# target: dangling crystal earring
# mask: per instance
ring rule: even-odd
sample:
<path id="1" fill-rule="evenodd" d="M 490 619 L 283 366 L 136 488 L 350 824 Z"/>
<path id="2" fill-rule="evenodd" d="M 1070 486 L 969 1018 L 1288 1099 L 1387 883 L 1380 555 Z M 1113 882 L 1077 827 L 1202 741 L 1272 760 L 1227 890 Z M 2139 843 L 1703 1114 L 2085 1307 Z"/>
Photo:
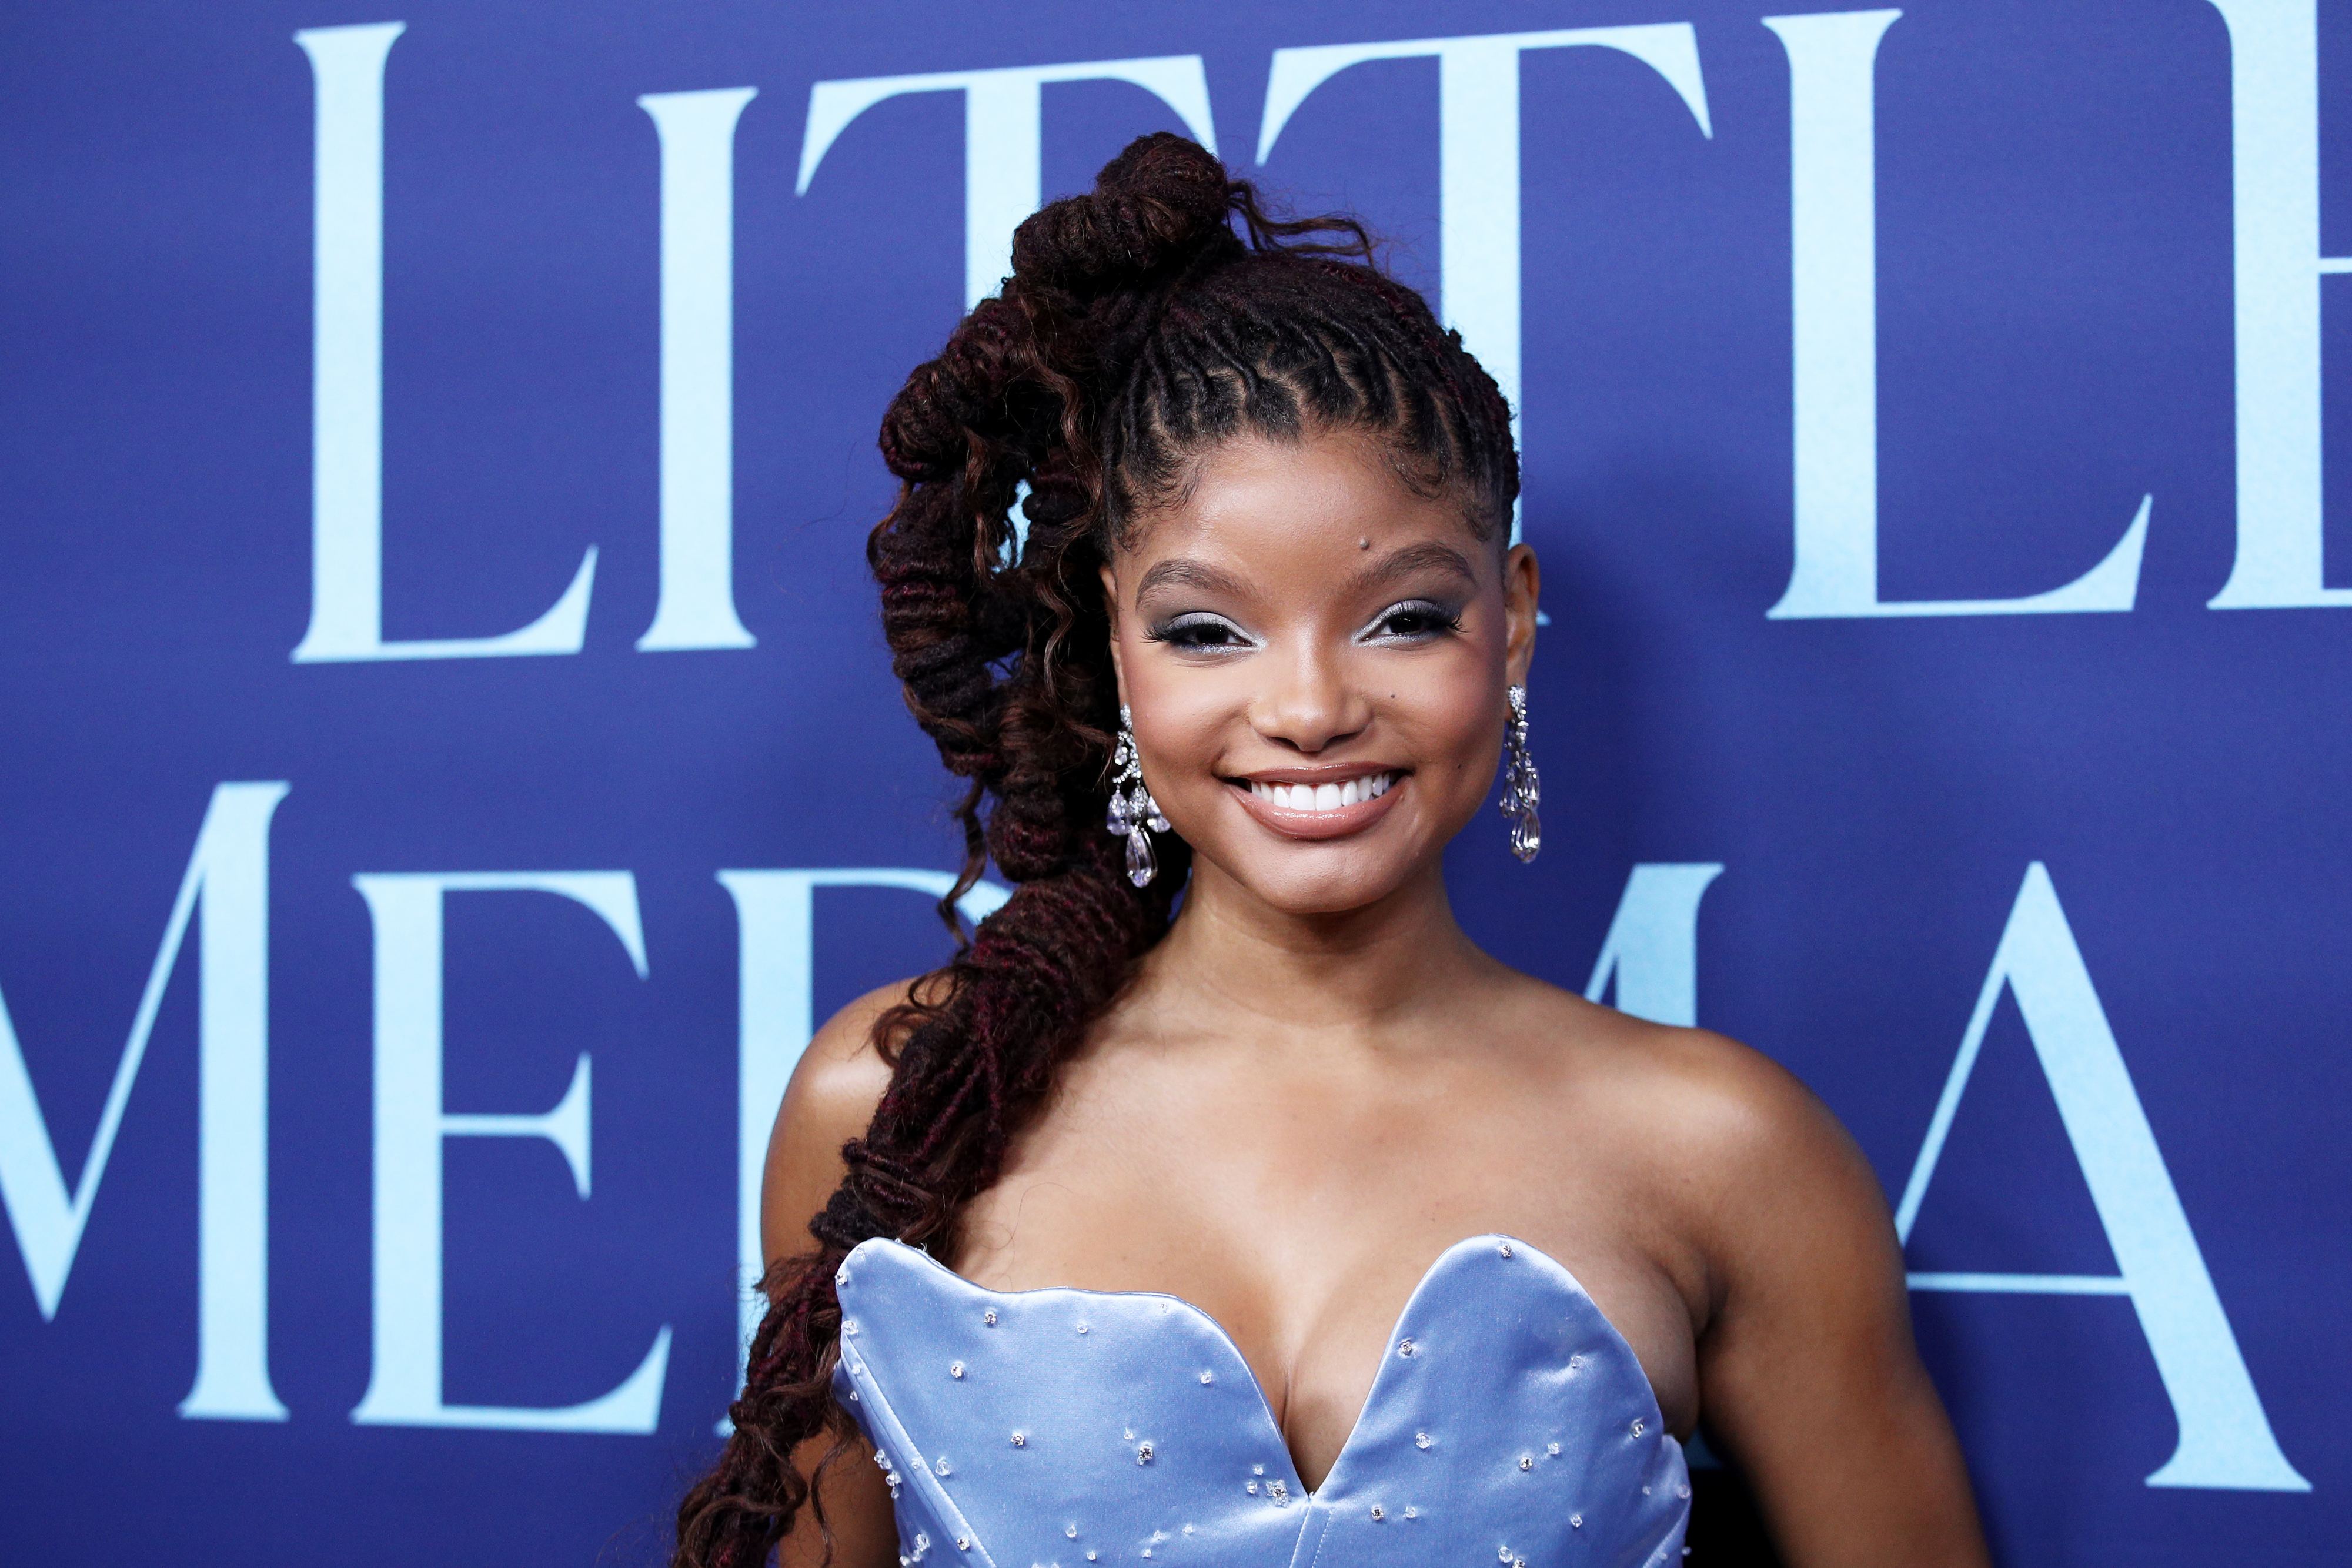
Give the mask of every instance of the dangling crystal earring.
<path id="1" fill-rule="evenodd" d="M 1146 831 L 1166 832 L 1171 827 L 1142 780 L 1129 705 L 1121 704 L 1120 725 L 1113 762 L 1115 774 L 1107 819 L 1107 831 L 1127 839 L 1127 873 L 1137 888 L 1147 886 L 1157 874 L 1156 858 Z"/>
<path id="2" fill-rule="evenodd" d="M 1520 862 L 1528 862 L 1537 857 L 1540 845 L 1540 825 L 1538 810 L 1539 797 L 1539 774 L 1528 751 L 1528 708 L 1526 686 L 1515 684 L 1507 688 L 1509 714 L 1505 738 L 1507 767 L 1505 788 L 1499 809 L 1513 820 L 1508 837 L 1512 852 Z"/>

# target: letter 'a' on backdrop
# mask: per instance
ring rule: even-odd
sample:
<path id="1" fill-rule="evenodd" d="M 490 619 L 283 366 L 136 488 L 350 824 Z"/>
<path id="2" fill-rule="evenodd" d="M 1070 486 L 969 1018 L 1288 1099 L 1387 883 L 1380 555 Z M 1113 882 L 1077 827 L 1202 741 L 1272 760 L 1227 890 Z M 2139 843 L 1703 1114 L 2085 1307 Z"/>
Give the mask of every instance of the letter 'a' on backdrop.
<path id="1" fill-rule="evenodd" d="M 1146 131 L 1182 131 L 1297 204 L 1359 210 L 1511 395 L 1549 612 L 1529 685 L 1549 828 L 1542 861 L 1517 865 L 1491 811 L 1451 852 L 1459 914 L 1500 958 L 1641 1017 L 1731 1032 L 1790 1067 L 1846 1122 L 1887 1187 L 1924 1354 L 1955 1417 L 2004 1565 L 2327 1561 L 2352 1528 L 2336 1304 L 2352 1293 L 2343 1017 L 2350 1006 L 2352 519 L 2344 421 L 2352 14 L 2341 0 L 2153 0 L 1798 11 L 1706 0 L 1614 9 L 1453 0 L 1400 16 L 1352 6 L 520 6 L 130 8 L 100 0 L 15 17 L 0 106 L 0 474 L 9 546 L 0 585 L 0 1189 L 22 1283 L 0 1291 L 0 1557 L 87 1556 L 89 1521 L 218 1561 L 565 1563 L 657 1558 L 667 1512 L 717 1443 L 756 1312 L 758 1175 L 777 1100 L 816 1024 L 856 995 L 941 962 L 956 864 L 947 780 L 889 680 L 861 548 L 895 491 L 872 446 L 887 397 L 1008 268 L 1013 227 Z M 967 926 L 1007 895 L 995 877 L 960 900 Z"/>

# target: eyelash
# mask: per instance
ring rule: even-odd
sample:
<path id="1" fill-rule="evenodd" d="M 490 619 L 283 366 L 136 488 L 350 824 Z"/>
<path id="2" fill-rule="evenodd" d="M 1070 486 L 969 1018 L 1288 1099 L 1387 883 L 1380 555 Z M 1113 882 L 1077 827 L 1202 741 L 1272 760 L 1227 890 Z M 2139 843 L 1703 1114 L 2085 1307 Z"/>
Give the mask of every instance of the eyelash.
<path id="1" fill-rule="evenodd" d="M 1391 606 L 1372 622 L 1371 634 L 1375 641 L 1420 643 L 1463 631 L 1460 612 L 1433 601 L 1415 600 Z M 1173 618 L 1148 630 L 1147 638 L 1185 651 L 1223 651 L 1249 645 L 1238 628 L 1223 618 L 1203 611 Z M 1420 630 L 1380 634 L 1379 629 L 1408 617 L 1428 623 Z M 1232 639 L 1228 641 L 1196 640 L 1191 633 L 1214 632 Z"/>
<path id="2" fill-rule="evenodd" d="M 1220 651 L 1245 645 L 1238 628 L 1222 617 L 1204 612 L 1177 616 L 1150 628 L 1147 633 L 1149 640 L 1164 643 L 1182 651 Z M 1200 632 L 1213 632 L 1229 634 L 1234 641 L 1218 643 L 1194 641 L 1186 634 Z"/>
<path id="3" fill-rule="evenodd" d="M 1460 632 L 1464 625 L 1459 611 L 1433 601 L 1413 600 L 1391 607 L 1373 623 L 1375 630 L 1404 617 L 1417 618 L 1431 623 L 1421 632 L 1391 634 L 1391 640 L 1423 641 Z"/>

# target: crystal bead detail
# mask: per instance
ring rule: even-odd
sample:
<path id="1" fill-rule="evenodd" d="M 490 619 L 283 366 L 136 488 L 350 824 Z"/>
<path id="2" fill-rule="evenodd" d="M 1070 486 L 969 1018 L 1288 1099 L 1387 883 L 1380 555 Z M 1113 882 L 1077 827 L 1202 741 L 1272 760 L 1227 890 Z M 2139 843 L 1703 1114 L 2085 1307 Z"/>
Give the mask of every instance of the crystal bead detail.
<path id="1" fill-rule="evenodd" d="M 1370 1507 L 1370 1517 L 1377 1522 L 1385 1519 L 1385 1511 L 1381 1505 L 1374 1504 Z"/>
<path id="2" fill-rule="evenodd" d="M 1154 1457 L 1153 1445 L 1149 1441 L 1144 1441 L 1139 1445 L 1137 1454 L 1137 1461 L 1139 1465 L 1146 1465 L 1150 1463 Z"/>
<path id="3" fill-rule="evenodd" d="M 1426 1450 L 1432 1447 L 1433 1439 L 1427 1432 L 1423 1431 L 1415 1433 L 1414 1442 L 1417 1448 Z"/>
<path id="4" fill-rule="evenodd" d="M 1027 1440 L 1024 1432 L 1015 1431 L 1011 1434 L 1010 1440 L 1012 1447 L 1018 1448 L 1025 1448 Z"/>
<path id="5" fill-rule="evenodd" d="M 1507 1260 L 1514 1257 L 1514 1250 L 1509 1243 L 1506 1242 L 1499 1245 L 1498 1249 L 1499 1256 Z"/>
<path id="6" fill-rule="evenodd" d="M 1401 1340 L 1397 1347 L 1398 1355 L 1404 1358 L 1412 1358 L 1417 1353 L 1417 1347 L 1413 1340 L 1408 1337 Z"/>
<path id="7" fill-rule="evenodd" d="M 950 1364 L 950 1377 L 960 1380 L 965 1376 L 965 1368 L 963 1363 L 956 1362 Z"/>
<path id="8" fill-rule="evenodd" d="M 1523 1472 L 1531 1470 L 1533 1467 L 1533 1460 L 1531 1456 L 1522 1455 L 1518 1461 L 1518 1469 Z"/>
<path id="9" fill-rule="evenodd" d="M 1131 714 L 1127 706 L 1121 705 L 1119 730 L 1111 764 L 1114 774 L 1105 821 L 1106 832 L 1127 840 L 1126 869 L 1129 880 L 1139 888 L 1149 884 L 1157 873 L 1156 858 L 1146 832 L 1168 832 L 1171 827 L 1143 780 L 1133 737 Z"/>
<path id="10" fill-rule="evenodd" d="M 1538 808 L 1540 791 L 1538 770 L 1528 751 L 1527 693 L 1524 685 L 1513 685 L 1507 689 L 1508 710 L 1505 740 L 1506 774 L 1505 789 L 1498 807 L 1512 821 L 1509 835 L 1510 851 L 1523 862 L 1531 862 L 1539 852 L 1541 838 Z"/>

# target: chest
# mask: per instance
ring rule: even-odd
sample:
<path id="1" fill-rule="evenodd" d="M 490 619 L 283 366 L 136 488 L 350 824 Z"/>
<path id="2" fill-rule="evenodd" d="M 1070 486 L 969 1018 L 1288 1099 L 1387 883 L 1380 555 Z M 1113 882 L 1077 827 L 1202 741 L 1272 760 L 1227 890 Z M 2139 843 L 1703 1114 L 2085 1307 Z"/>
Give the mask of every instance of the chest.
<path id="1" fill-rule="evenodd" d="M 1327 1473 L 1311 1479 L 1294 1467 L 1255 1378 L 1221 1327 L 1197 1310 L 1163 1296 L 1059 1289 L 1004 1292 L 979 1286 L 896 1242 L 870 1241 L 849 1255 L 836 1281 L 845 1315 L 835 1393 L 872 1442 L 890 1487 L 907 1560 L 950 1546 L 977 1563 L 1161 1561 L 1209 1568 L 1275 1568 L 1299 1561 L 1411 1564 L 1438 1562 L 1672 1561 L 1687 1512 L 1688 1478 L 1632 1354 L 1570 1275 L 1526 1242 L 1490 1236 L 1464 1239 L 1432 1263 L 1397 1322 L 1360 1420 Z"/>
<path id="2" fill-rule="evenodd" d="M 1108 1085 L 1082 1079 L 1019 1143 L 999 1184 L 968 1208 L 956 1270 L 984 1288 L 1013 1291 L 1053 1286 L 1163 1293 L 1196 1306 L 1220 1327 L 1260 1388 L 1304 1484 L 1319 1485 L 1360 1423 L 1401 1316 L 1434 1260 L 1465 1237 L 1494 1233 L 1526 1239 L 1566 1269 L 1638 1364 L 1669 1429 L 1687 1433 L 1697 1408 L 1692 1303 L 1676 1275 L 1679 1244 L 1649 1195 L 1655 1182 L 1601 1140 L 1579 1145 L 1537 1108 L 1475 1103 L 1482 1096 L 1397 1094 L 1378 1084 L 1234 1087 L 1199 1071 L 1157 1083 L 1147 1071 Z"/>

